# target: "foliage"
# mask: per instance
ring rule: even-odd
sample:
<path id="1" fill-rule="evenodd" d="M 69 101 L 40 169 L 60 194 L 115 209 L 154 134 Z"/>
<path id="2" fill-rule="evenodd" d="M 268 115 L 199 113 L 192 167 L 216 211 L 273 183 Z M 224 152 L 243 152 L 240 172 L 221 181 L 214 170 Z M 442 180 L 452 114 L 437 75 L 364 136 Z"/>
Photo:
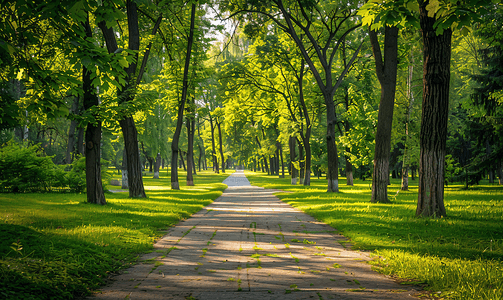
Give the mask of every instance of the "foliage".
<path id="1" fill-rule="evenodd" d="M 196 212 L 220 196 L 225 187 L 221 182 L 226 176 L 206 173 L 197 175 L 197 181 L 202 184 L 196 188 L 183 187 L 178 191 L 169 190 L 169 180 L 159 181 L 145 178 L 145 186 L 151 190 L 149 199 L 128 199 L 126 193 L 116 193 L 107 195 L 107 205 L 103 206 L 90 205 L 86 203 L 86 196 L 79 194 L 0 194 L 0 201 L 0 298 L 5 299 L 70 299 L 86 296 L 105 282 L 110 274 L 136 263 L 138 253 L 151 250 L 153 242 L 164 234 L 160 229 L 165 229 Z"/>
<path id="2" fill-rule="evenodd" d="M 461 185 L 450 185 L 445 189 L 446 193 L 445 201 L 449 214 L 446 219 L 414 218 L 417 198 L 417 184 L 410 180 L 409 191 L 400 191 L 400 181 L 393 179 L 388 190 L 392 205 L 384 204 L 370 205 L 369 200 L 371 191 L 365 182 L 355 181 L 355 186 L 341 186 L 341 193 L 335 196 L 325 192 L 324 180 L 312 179 L 311 187 L 291 186 L 287 179 L 273 179 L 262 174 L 247 172 L 247 176 L 252 184 L 268 188 L 285 190 L 294 192 L 276 194 L 280 199 L 328 224 L 350 239 L 354 249 L 363 249 L 375 251 L 376 256 L 375 265 L 382 273 L 397 275 L 406 281 L 413 281 L 427 284 L 426 290 L 439 291 L 453 299 L 501 299 L 503 295 L 503 279 L 501 275 L 503 267 L 503 187 L 494 185 L 483 185 L 466 192 Z"/>
<path id="3" fill-rule="evenodd" d="M 10 142 L 0 149 L 0 183 L 3 187 L 2 192 L 12 192 L 16 193 L 35 192 L 44 192 L 62 190 L 67 190 L 68 187 L 71 192 L 84 192 L 86 187 L 85 161 L 85 157 L 81 157 L 77 159 L 69 166 L 61 165 L 56 165 L 52 162 L 51 157 L 45 155 L 40 145 L 34 145 L 25 147 L 21 144 Z M 104 189 L 109 179 L 107 171 L 108 162 L 102 159 L 102 177 Z M 64 170 L 69 168 L 69 172 Z"/>
<path id="4" fill-rule="evenodd" d="M 85 191 L 86 187 L 86 157 L 79 157 L 74 160 L 70 166 L 70 169 L 67 173 L 66 177 L 66 181 L 71 192 L 81 193 Z M 107 184 L 110 178 L 110 174 L 106 171 L 109 165 L 108 161 L 101 159 L 101 171 L 102 185 L 104 190 L 108 189 L 106 188 Z"/>
<path id="5" fill-rule="evenodd" d="M 3 187 L 3 192 L 15 192 L 42 191 L 47 191 L 52 187 L 51 183 L 57 179 L 61 179 L 60 173 L 60 169 L 56 168 L 50 157 L 44 155 L 40 145 L 35 145 L 27 147 L 17 144 L 13 142 L 9 142 L 5 147 L 0 148 L 0 183 Z"/>

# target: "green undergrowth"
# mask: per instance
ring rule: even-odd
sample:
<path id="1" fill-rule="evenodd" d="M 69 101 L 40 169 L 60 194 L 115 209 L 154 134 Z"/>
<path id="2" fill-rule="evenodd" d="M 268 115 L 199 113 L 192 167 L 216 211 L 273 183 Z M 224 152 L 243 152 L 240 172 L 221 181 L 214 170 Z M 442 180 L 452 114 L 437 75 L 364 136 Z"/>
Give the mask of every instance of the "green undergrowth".
<path id="1" fill-rule="evenodd" d="M 152 174 L 145 174 L 144 183 L 148 198 L 129 199 L 127 192 L 117 193 L 106 192 L 107 206 L 87 204 L 85 194 L 62 193 L 52 193 L 0 194 L 0 299 L 71 299 L 87 295 L 105 282 L 109 274 L 134 264 L 139 253 L 151 250 L 154 241 L 162 236 L 164 230 L 195 213 L 218 197 L 226 187 L 222 182 L 229 174 L 218 175 L 207 171 L 194 176 L 195 187 L 185 187 L 185 172 L 179 174 L 181 190 L 170 190 L 170 177 L 161 175 L 161 179 L 152 179 Z M 116 179 L 121 175 L 110 171 Z"/>
<path id="2" fill-rule="evenodd" d="M 400 180 L 392 179 L 388 191 L 391 204 L 370 204 L 371 193 L 369 180 L 363 181 L 355 180 L 354 186 L 346 186 L 344 177 L 339 179 L 340 193 L 326 193 L 327 180 L 314 178 L 311 186 L 291 185 L 289 178 L 281 179 L 261 173 L 246 172 L 251 184 L 268 188 L 289 191 L 294 193 L 277 193 L 279 198 L 295 207 L 328 224 L 350 239 L 353 249 L 371 250 L 375 256 L 374 267 L 380 272 L 400 277 L 404 285 L 408 282 L 426 283 L 425 289 L 442 293 L 436 295 L 448 299 L 503 299 L 503 186 L 487 183 L 464 190 L 462 185 L 450 185 L 445 188 L 445 204 L 448 217 L 440 219 L 416 218 L 415 213 L 417 201 L 417 181 L 408 180 L 411 185 L 409 191 L 400 191 Z"/>

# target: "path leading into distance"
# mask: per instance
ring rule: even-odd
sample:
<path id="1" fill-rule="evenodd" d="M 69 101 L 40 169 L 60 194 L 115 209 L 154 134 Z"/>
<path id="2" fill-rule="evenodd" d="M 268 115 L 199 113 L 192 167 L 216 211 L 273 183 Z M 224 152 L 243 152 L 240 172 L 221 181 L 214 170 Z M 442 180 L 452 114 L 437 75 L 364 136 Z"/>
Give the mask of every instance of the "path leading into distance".
<path id="1" fill-rule="evenodd" d="M 154 252 L 142 256 L 139 264 L 114 277 L 114 281 L 91 299 L 277 299 L 414 299 L 410 294 L 416 293 L 415 287 L 399 285 L 389 278 L 371 270 L 368 253 L 352 251 L 347 248 L 346 239 L 329 226 L 280 201 L 273 193 L 277 191 L 251 186 L 242 170 L 227 177 L 224 183 L 229 186 L 218 199 L 188 219 L 171 228 L 165 236 L 154 245 Z"/>

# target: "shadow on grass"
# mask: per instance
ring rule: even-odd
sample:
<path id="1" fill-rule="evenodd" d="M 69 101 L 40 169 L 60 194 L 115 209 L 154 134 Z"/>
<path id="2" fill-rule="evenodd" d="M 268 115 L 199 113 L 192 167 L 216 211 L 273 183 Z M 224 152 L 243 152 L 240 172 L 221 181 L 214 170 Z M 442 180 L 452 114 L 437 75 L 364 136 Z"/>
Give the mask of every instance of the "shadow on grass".
<path id="1" fill-rule="evenodd" d="M 472 260 L 480 259 L 501 261 L 503 254 L 503 187 L 487 186 L 472 190 L 459 190 L 459 186 L 452 186 L 446 190 L 445 199 L 448 217 L 443 219 L 415 218 L 417 198 L 417 186 L 411 186 L 409 191 L 400 191 L 399 181 L 395 180 L 388 188 L 391 204 L 370 204 L 371 191 L 366 188 L 366 182 L 356 181 L 354 186 L 340 185 L 340 193 L 327 193 L 325 180 L 313 179 L 311 187 L 290 185 L 289 179 L 275 179 L 259 174 L 246 174 L 253 185 L 290 191 L 294 193 L 277 193 L 279 198 L 337 229 L 350 238 L 356 249 L 379 250 L 400 250 L 416 254 L 443 257 L 451 259 L 457 258 Z"/>

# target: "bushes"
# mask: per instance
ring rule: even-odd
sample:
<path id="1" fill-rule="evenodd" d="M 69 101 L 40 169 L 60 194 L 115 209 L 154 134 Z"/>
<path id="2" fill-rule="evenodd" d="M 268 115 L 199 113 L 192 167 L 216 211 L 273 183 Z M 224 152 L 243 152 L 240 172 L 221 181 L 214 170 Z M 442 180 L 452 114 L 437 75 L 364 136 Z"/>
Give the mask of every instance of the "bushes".
<path id="1" fill-rule="evenodd" d="M 85 162 L 85 156 L 74 161 L 71 165 L 61 166 L 55 165 L 52 161 L 50 156 L 45 156 L 42 148 L 38 145 L 25 147 L 24 146 L 11 142 L 0 148 L 0 187 L 2 192 L 44 192 L 58 190 L 69 190 L 73 192 L 84 192 L 86 187 Z M 102 178 L 106 180 L 106 168 L 107 162 L 102 160 L 103 167 Z"/>

